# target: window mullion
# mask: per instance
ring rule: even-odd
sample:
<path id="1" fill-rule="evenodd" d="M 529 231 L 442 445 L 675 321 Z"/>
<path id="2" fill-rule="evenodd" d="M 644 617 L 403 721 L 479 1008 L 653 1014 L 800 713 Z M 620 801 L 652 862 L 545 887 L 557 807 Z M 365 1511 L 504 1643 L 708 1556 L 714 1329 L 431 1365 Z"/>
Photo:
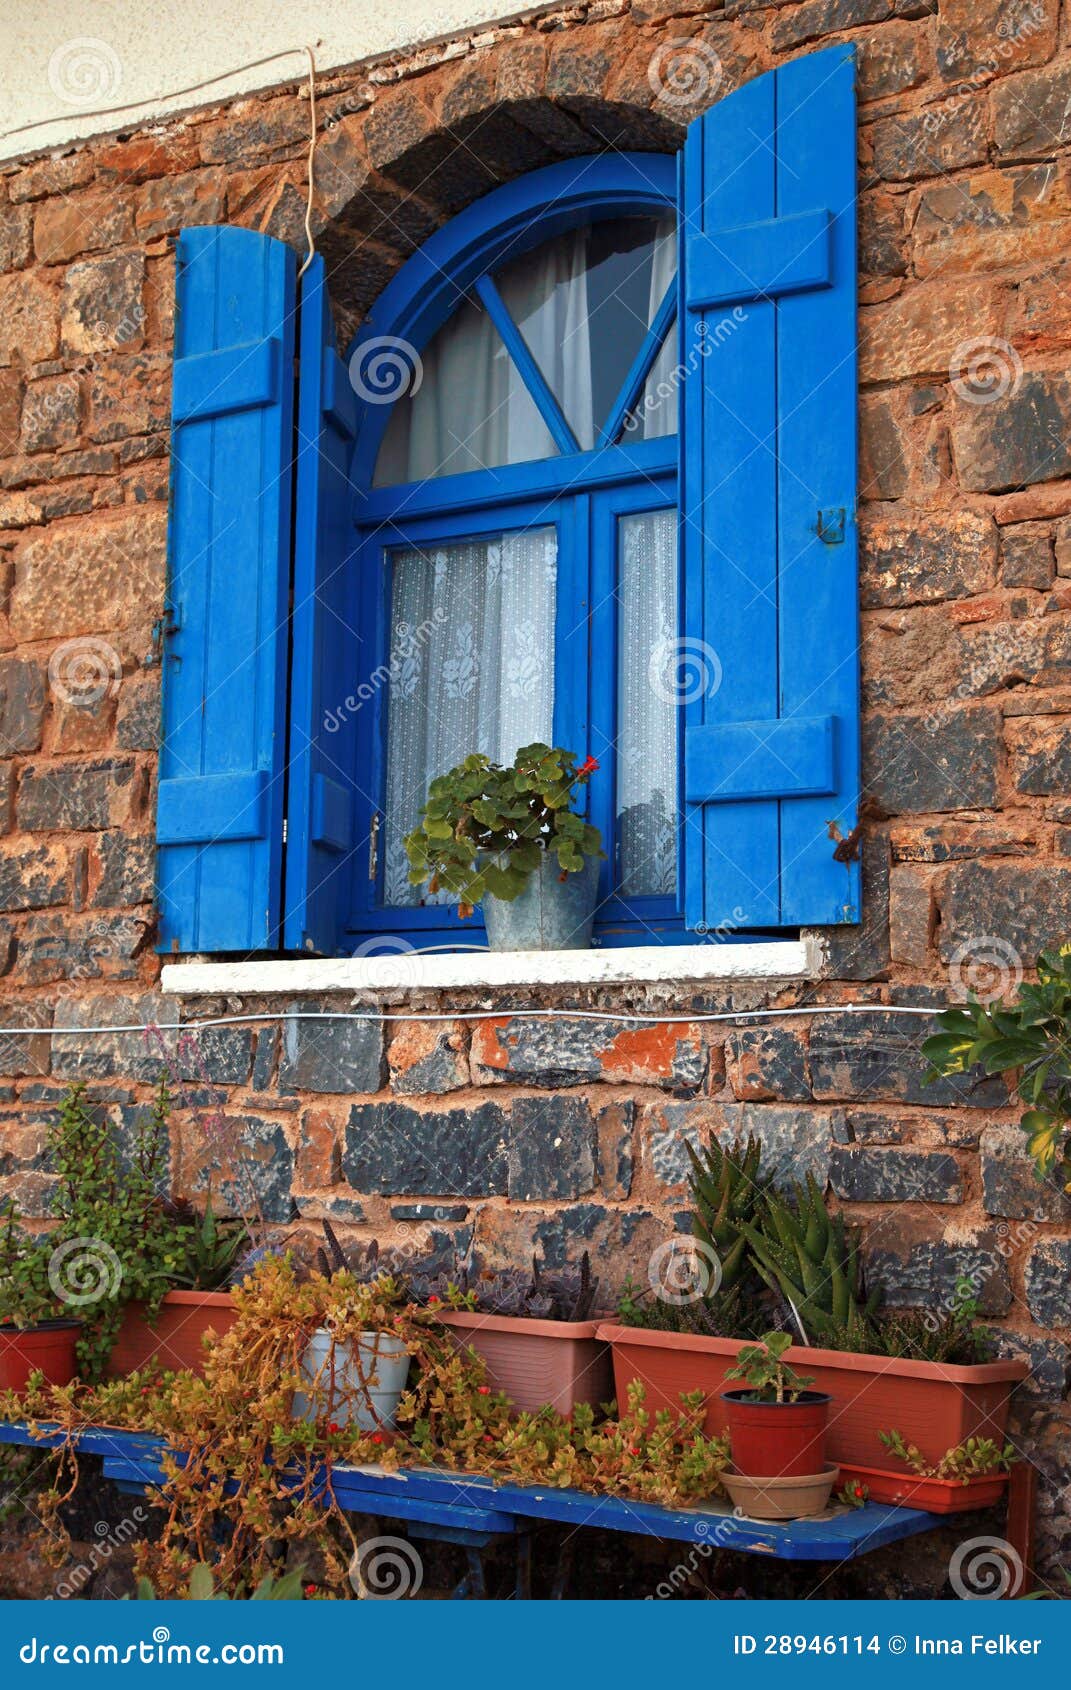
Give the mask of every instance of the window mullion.
<path id="1" fill-rule="evenodd" d="M 677 278 L 674 277 L 668 286 L 653 320 L 639 349 L 608 419 L 600 433 L 597 444 L 601 447 L 612 444 L 620 431 L 626 417 L 635 404 L 668 332 L 676 310 Z"/>
<path id="2" fill-rule="evenodd" d="M 485 275 L 476 282 L 475 291 L 495 326 L 528 391 L 560 451 L 567 454 L 580 452 L 580 446 L 554 395 L 490 275 Z"/>

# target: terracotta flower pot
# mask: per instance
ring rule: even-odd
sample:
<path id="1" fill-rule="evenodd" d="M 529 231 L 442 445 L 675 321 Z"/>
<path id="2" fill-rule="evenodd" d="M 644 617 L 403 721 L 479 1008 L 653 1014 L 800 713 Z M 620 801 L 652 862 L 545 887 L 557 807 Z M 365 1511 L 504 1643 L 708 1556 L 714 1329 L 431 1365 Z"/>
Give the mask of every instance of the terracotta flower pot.
<path id="1" fill-rule="evenodd" d="M 745 1517 L 754 1520 L 782 1520 L 814 1517 L 826 1509 L 838 1471 L 836 1463 L 825 1463 L 820 1473 L 785 1477 L 759 1477 L 743 1475 L 731 1468 L 723 1470 L 721 1478 L 735 1509 L 740 1509 Z"/>
<path id="2" fill-rule="evenodd" d="M 459 1345 L 474 1349 L 485 1363 L 490 1384 L 506 1393 L 519 1410 L 534 1411 L 548 1404 L 567 1415 L 577 1403 L 600 1404 L 613 1396 L 609 1347 L 597 1337 L 598 1320 L 570 1322 L 495 1316 L 476 1312 L 448 1311 L 441 1313 L 442 1322 L 452 1330 Z"/>
<path id="3" fill-rule="evenodd" d="M 812 1379 L 812 1389 L 832 1396 L 827 1439 L 828 1457 L 842 1465 L 873 1467 L 884 1455 L 877 1433 L 895 1428 L 932 1463 L 972 1435 L 1005 1442 L 1011 1388 L 1029 1372 L 1026 1362 L 1010 1360 L 963 1366 L 792 1346 L 784 1357 L 799 1373 Z M 615 1390 L 619 1401 L 625 1401 L 629 1382 L 637 1378 L 645 1383 L 647 1409 L 680 1408 L 679 1393 L 702 1389 L 707 1396 L 705 1430 L 710 1435 L 725 1432 L 727 1423 L 721 1395 L 743 1339 L 685 1335 L 604 1323 L 598 1333 L 612 1344 Z"/>
<path id="4" fill-rule="evenodd" d="M 130 1303 L 125 1309 L 122 1323 L 110 1356 L 107 1370 L 109 1377 L 123 1377 L 154 1362 L 163 1370 L 201 1373 L 203 1369 L 202 1335 L 210 1330 L 220 1337 L 231 1327 L 237 1315 L 230 1293 L 175 1290 L 165 1294 L 154 1326 L 149 1325 L 142 1303 Z"/>
<path id="5" fill-rule="evenodd" d="M 23 1330 L 10 1326 L 0 1326 L 0 1389 L 24 1391 L 33 1372 L 41 1371 L 47 1384 L 62 1386 L 70 1383 L 77 1374 L 76 1345 L 81 1327 L 79 1322 L 58 1320 Z"/>
<path id="6" fill-rule="evenodd" d="M 808 1390 L 802 1391 L 794 1401 L 778 1402 L 757 1401 L 747 1387 L 722 1393 L 722 1400 L 726 1407 L 733 1463 L 738 1473 L 746 1477 L 787 1479 L 819 1474 L 824 1470 L 826 1429 L 831 1398 L 827 1395 Z"/>
<path id="7" fill-rule="evenodd" d="M 870 1500 L 945 1514 L 965 1512 L 991 1506 L 1000 1500 L 1010 1476 L 1007 1472 L 970 1477 L 966 1482 L 952 1478 L 923 1477 L 913 1472 L 894 1473 L 888 1470 L 853 1465 L 842 1468 L 841 1484 L 857 1481 L 867 1487 Z"/>

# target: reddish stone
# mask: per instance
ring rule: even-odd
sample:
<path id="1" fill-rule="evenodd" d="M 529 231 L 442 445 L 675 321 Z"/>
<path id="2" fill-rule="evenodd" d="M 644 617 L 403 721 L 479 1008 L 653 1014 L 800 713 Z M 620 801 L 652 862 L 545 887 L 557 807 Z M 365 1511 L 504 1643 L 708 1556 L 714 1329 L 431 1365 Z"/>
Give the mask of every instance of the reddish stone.
<path id="1" fill-rule="evenodd" d="M 32 212 L 28 206 L 13 207 L 0 204 L 0 272 L 21 268 L 30 262 L 33 253 L 32 240 Z"/>
<path id="2" fill-rule="evenodd" d="M 128 196 L 114 189 L 44 201 L 37 212 L 34 224 L 34 251 L 39 261 L 46 264 L 65 263 L 81 254 L 103 250 L 129 241 L 133 238 L 134 222 Z"/>
<path id="3" fill-rule="evenodd" d="M 59 347 L 59 296 L 53 284 L 35 271 L 0 277 L 0 365 L 23 362 L 35 363 L 52 357 Z"/>
<path id="4" fill-rule="evenodd" d="M 146 262 L 140 253 L 125 253 L 119 255 L 87 260 L 71 265 L 65 273 L 62 300 L 62 331 L 65 348 L 73 352 L 96 352 L 122 348 L 135 349 L 144 339 L 145 315 L 143 295 Z"/>
<path id="5" fill-rule="evenodd" d="M 910 376 L 937 375 L 947 379 L 955 358 L 962 356 L 962 348 L 980 337 L 999 337 L 1004 325 L 1009 296 L 1007 286 L 971 278 L 945 281 L 936 278 L 915 287 L 888 305 L 861 312 L 860 376 L 862 381 L 890 381 Z"/>
<path id="6" fill-rule="evenodd" d="M 77 376 L 63 375 L 32 383 L 27 389 L 22 414 L 22 443 L 26 451 L 33 452 L 75 443 L 79 435 L 80 413 L 80 385 Z"/>
<path id="7" fill-rule="evenodd" d="M 149 241 L 164 234 L 176 234 L 182 227 L 225 222 L 226 177 L 223 168 L 212 168 L 177 177 L 165 177 L 147 184 L 137 193 L 134 220 L 138 238 Z"/>
<path id="8" fill-rule="evenodd" d="M 304 1189 L 321 1189 L 335 1185 L 341 1179 L 341 1128 L 329 1111 L 315 1108 L 306 1110 L 302 1116 L 295 1172 L 297 1184 Z"/>

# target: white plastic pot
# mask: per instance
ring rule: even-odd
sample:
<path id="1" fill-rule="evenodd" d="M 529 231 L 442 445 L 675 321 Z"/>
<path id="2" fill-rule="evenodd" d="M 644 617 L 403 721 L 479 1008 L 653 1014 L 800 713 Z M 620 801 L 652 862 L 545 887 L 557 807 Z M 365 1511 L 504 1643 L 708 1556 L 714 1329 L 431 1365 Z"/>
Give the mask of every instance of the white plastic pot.
<path id="1" fill-rule="evenodd" d="M 395 1336 L 378 1332 L 363 1332 L 355 1343 L 337 1339 L 327 1329 L 319 1329 L 312 1335 L 302 1360 L 302 1377 L 318 1386 L 314 1403 L 303 1391 L 295 1393 L 292 1410 L 294 1419 L 314 1420 L 318 1414 L 343 1426 L 353 1421 L 361 1431 L 393 1430 L 396 1410 L 407 1380 L 411 1358 L 403 1341 Z"/>

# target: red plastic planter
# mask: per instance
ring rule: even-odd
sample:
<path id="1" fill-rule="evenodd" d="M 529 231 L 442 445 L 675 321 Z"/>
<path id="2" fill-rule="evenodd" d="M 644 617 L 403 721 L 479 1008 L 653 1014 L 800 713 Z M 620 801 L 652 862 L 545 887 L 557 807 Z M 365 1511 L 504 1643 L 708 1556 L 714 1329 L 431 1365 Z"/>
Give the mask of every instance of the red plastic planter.
<path id="1" fill-rule="evenodd" d="M 76 1347 L 81 1323 L 57 1321 L 24 1330 L 8 1326 L 0 1327 L 0 1389 L 25 1391 L 31 1373 L 38 1371 L 43 1373 L 46 1383 L 60 1386 L 68 1384 L 75 1378 L 77 1370 Z"/>
<path id="2" fill-rule="evenodd" d="M 914 1473 L 896 1474 L 888 1470 L 846 1465 L 841 1471 L 838 1488 L 856 1480 L 867 1487 L 870 1500 L 945 1514 L 965 1512 L 991 1506 L 1000 1500 L 1010 1478 L 1008 1473 L 976 1476 L 964 1481 L 949 1478 L 923 1477 Z"/>
<path id="3" fill-rule="evenodd" d="M 722 1393 L 728 1421 L 733 1464 L 740 1474 L 754 1478 L 796 1478 L 821 1474 L 825 1467 L 825 1440 L 830 1401 L 829 1395 L 804 1390 L 793 1402 L 756 1402 L 746 1388 Z"/>
<path id="4" fill-rule="evenodd" d="M 154 1363 L 164 1370 L 203 1373 L 202 1335 L 210 1329 L 221 1337 L 235 1321 L 237 1311 L 229 1292 L 172 1291 L 165 1294 L 154 1327 L 148 1323 L 142 1303 L 128 1304 L 108 1364 L 109 1377 L 123 1377 Z"/>
<path id="5" fill-rule="evenodd" d="M 600 1404 L 613 1396 L 609 1346 L 597 1338 L 598 1320 L 570 1322 L 493 1316 L 477 1312 L 446 1311 L 439 1317 L 454 1333 L 458 1343 L 475 1351 L 485 1363 L 488 1379 L 494 1388 L 504 1391 L 518 1409 L 533 1412 L 548 1404 L 566 1415 L 579 1403 Z"/>
<path id="6" fill-rule="evenodd" d="M 1011 1388 L 1029 1372 L 1026 1362 L 1012 1360 L 960 1366 L 794 1346 L 786 1352 L 786 1360 L 819 1391 L 832 1396 L 827 1439 L 828 1458 L 843 1466 L 870 1467 L 885 1455 L 877 1433 L 897 1428 L 908 1443 L 916 1444 L 927 1461 L 935 1465 L 947 1451 L 975 1435 L 1005 1442 Z M 628 1384 L 638 1377 L 646 1386 L 646 1408 L 680 1410 L 680 1393 L 700 1389 L 706 1394 L 706 1434 L 724 1433 L 727 1423 L 721 1393 L 734 1382 L 725 1379 L 745 1339 L 694 1336 L 603 1324 L 598 1334 L 611 1343 L 617 1400 L 626 1401 Z"/>

